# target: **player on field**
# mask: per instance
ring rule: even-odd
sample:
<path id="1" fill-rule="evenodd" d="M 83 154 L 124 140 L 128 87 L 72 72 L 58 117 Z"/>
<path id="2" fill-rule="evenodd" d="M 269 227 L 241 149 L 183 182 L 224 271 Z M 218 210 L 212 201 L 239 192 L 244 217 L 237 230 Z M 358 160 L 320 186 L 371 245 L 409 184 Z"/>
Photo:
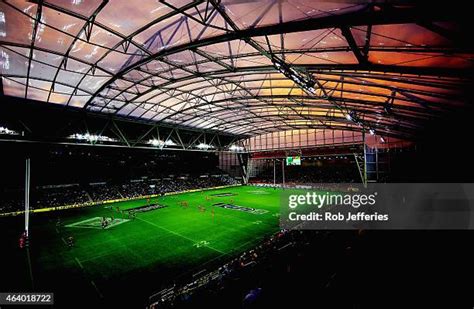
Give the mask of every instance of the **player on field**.
<path id="1" fill-rule="evenodd" d="M 69 236 L 67 239 L 67 245 L 69 249 L 73 249 L 71 248 L 74 247 L 75 243 L 74 237 L 73 236 Z"/>
<path id="2" fill-rule="evenodd" d="M 105 229 L 107 227 L 108 223 L 107 219 L 104 217 L 102 217 L 101 224 L 102 228 Z"/>

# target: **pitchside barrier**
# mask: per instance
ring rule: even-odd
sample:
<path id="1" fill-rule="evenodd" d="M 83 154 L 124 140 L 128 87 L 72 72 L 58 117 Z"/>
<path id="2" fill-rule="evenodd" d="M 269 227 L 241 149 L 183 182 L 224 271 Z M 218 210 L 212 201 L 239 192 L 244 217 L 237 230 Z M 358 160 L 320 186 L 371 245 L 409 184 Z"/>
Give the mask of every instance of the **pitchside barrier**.
<path id="1" fill-rule="evenodd" d="M 68 209 L 77 208 L 87 207 L 101 205 L 110 204 L 120 202 L 158 197 L 165 196 L 175 195 L 184 193 L 188 193 L 221 189 L 241 186 L 241 184 L 236 184 L 234 185 L 230 185 L 214 187 L 188 190 L 172 192 L 164 193 L 163 195 L 159 194 L 148 195 L 130 198 L 126 198 L 110 200 L 77 204 L 60 206 L 43 208 L 39 208 L 30 210 L 30 213 L 37 213 Z M 13 216 L 21 215 L 25 213 L 23 209 L 22 211 L 0 213 L 0 217 Z"/>
<path id="2" fill-rule="evenodd" d="M 279 184 L 260 183 L 249 183 L 248 185 L 260 187 L 280 188 L 283 188 L 283 185 Z M 311 189 L 314 187 L 310 185 L 305 185 L 293 184 L 289 183 L 285 185 L 285 188 L 307 189 Z"/>
<path id="3" fill-rule="evenodd" d="M 357 186 L 353 186 L 352 184 L 325 183 L 311 184 L 307 184 L 303 185 L 294 183 L 288 183 L 284 186 L 281 184 L 264 183 L 257 182 L 253 183 L 250 183 L 247 185 L 257 187 L 273 188 L 296 189 L 311 190 L 311 189 L 331 191 L 350 191 L 357 190 Z"/>

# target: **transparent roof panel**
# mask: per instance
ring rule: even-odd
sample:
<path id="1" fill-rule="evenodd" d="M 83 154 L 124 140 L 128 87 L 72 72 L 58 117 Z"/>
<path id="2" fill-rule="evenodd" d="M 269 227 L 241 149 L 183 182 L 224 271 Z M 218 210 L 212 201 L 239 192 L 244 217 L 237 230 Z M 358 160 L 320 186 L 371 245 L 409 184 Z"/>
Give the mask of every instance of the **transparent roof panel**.
<path id="1" fill-rule="evenodd" d="M 93 13 L 100 5 L 103 2 L 100 0 L 47 0 L 46 3 L 51 5 L 51 6 L 55 7 L 79 14 L 86 17 Z"/>
<path id="2" fill-rule="evenodd" d="M 256 0 L 191 1 L 185 0 L 135 2 L 124 0 L 105 1 L 65 0 L 30 1 L 16 0 L 0 2 L 0 66 L 4 94 L 28 99 L 175 125 L 217 130 L 232 134 L 257 134 L 286 129 L 305 129 L 309 127 L 340 128 L 359 131 L 373 129 L 386 134 L 405 136 L 442 111 L 461 107 L 467 103 L 463 93 L 472 85 L 473 47 L 460 39 L 469 35 L 461 22 L 449 15 L 449 8 L 432 7 L 428 10 L 409 3 L 398 5 L 396 0 L 381 6 L 377 1 Z"/>

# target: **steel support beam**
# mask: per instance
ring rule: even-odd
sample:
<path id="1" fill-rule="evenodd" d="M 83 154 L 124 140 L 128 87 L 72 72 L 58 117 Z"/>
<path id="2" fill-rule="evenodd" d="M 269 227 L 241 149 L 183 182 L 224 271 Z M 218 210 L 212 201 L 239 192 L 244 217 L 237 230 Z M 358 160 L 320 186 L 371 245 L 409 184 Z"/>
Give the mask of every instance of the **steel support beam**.
<path id="1" fill-rule="evenodd" d="M 162 58 L 172 54 L 214 44 L 226 42 L 234 40 L 247 40 L 254 37 L 288 33 L 303 32 L 314 30 L 322 29 L 371 25 L 401 24 L 406 23 L 412 23 L 418 20 L 427 19 L 439 21 L 451 20 L 456 19 L 455 10 L 450 9 L 443 6 L 443 8 L 432 5 L 429 10 L 425 10 L 421 7 L 395 8 L 388 10 L 362 10 L 354 12 L 339 14 L 288 22 L 272 25 L 233 31 L 228 33 L 191 42 L 171 47 L 158 52 L 139 60 L 128 66 L 123 68 L 113 77 L 96 91 L 96 96 L 116 80 L 133 69 L 141 66 L 153 60 Z M 357 65 L 358 70 L 364 70 Z"/>

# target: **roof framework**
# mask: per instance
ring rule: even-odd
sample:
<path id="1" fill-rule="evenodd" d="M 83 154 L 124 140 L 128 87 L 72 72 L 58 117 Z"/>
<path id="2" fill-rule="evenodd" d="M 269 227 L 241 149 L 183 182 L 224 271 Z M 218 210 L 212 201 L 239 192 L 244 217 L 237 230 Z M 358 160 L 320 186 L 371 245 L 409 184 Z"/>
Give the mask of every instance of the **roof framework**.
<path id="1" fill-rule="evenodd" d="M 472 85 L 474 47 L 471 40 L 465 39 L 468 24 L 458 13 L 460 9 L 430 4 L 430 8 L 412 1 L 304 0 L 168 0 L 136 2 L 126 0 L 100 1 L 66 0 L 8 1 L 0 2 L 0 63 L 3 92 L 8 95 L 73 107 L 90 111 L 184 127 L 215 131 L 242 136 L 285 130 L 313 128 L 328 128 L 352 130 L 373 130 L 382 135 L 410 138 L 430 120 L 467 104 L 466 90 Z"/>

